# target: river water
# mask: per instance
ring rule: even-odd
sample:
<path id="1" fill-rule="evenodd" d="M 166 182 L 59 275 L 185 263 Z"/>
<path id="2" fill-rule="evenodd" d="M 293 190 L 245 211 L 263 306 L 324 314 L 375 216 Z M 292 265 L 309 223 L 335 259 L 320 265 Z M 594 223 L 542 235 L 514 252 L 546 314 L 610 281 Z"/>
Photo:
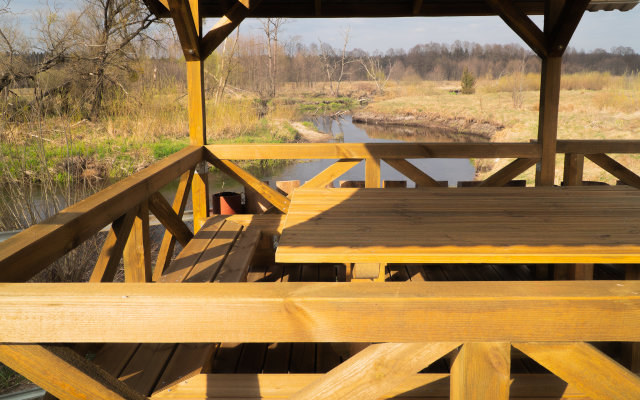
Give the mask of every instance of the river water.
<path id="1" fill-rule="evenodd" d="M 350 115 L 344 115 L 336 118 L 330 117 L 317 117 L 309 119 L 319 131 L 332 135 L 335 142 L 354 143 L 379 143 L 465 141 L 474 140 L 462 135 L 440 129 L 419 127 L 392 127 L 354 123 Z M 475 169 L 470 159 L 419 159 L 409 161 L 438 181 L 447 181 L 450 186 L 456 186 L 458 181 L 469 181 L 474 179 Z M 302 160 L 277 167 L 252 172 L 256 173 L 257 177 L 274 185 L 275 181 L 294 180 L 299 180 L 303 183 L 316 175 L 337 160 Z M 219 191 L 242 191 L 242 187 L 228 178 L 222 176 L 218 173 L 210 174 L 210 186 L 212 194 Z M 381 175 L 383 180 L 407 180 L 409 188 L 415 186 L 410 180 L 382 161 L 381 163 Z M 364 180 L 364 161 L 335 181 L 336 188 L 339 180 Z"/>

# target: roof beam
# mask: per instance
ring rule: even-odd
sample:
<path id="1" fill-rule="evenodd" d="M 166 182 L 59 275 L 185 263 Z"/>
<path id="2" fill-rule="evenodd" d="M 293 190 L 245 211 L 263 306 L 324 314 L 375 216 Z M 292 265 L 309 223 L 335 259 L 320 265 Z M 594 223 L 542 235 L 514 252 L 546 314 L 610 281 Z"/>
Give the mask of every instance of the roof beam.
<path id="1" fill-rule="evenodd" d="M 413 9 L 412 14 L 415 16 L 419 15 L 422 9 L 423 1 L 424 0 L 414 0 L 413 5 Z"/>
<path id="2" fill-rule="evenodd" d="M 192 61 L 201 59 L 200 54 L 200 42 L 198 29 L 196 25 L 200 21 L 195 21 L 189 2 L 189 0 L 168 0 L 170 12 L 175 24 L 176 29 L 186 60 Z"/>
<path id="3" fill-rule="evenodd" d="M 548 55 L 545 35 L 529 17 L 514 5 L 512 0 L 486 0 L 487 4 L 496 11 L 512 30 L 541 58 L 545 58 Z"/>
<path id="4" fill-rule="evenodd" d="M 321 17 L 322 9 L 322 0 L 315 0 L 315 16 L 319 17 L 320 15 Z"/>
<path id="5" fill-rule="evenodd" d="M 237 0 L 225 15 L 221 17 L 214 27 L 205 35 L 201 41 L 201 58 L 206 59 L 239 25 L 260 2 L 262 0 Z"/>
<path id="6" fill-rule="evenodd" d="M 590 2 L 590 0 L 567 0 L 549 38 L 549 52 L 551 56 L 561 56 L 564 52 Z"/>
<path id="7" fill-rule="evenodd" d="M 168 0 L 143 0 L 148 9 L 156 16 L 163 16 L 169 14 L 169 7 Z"/>

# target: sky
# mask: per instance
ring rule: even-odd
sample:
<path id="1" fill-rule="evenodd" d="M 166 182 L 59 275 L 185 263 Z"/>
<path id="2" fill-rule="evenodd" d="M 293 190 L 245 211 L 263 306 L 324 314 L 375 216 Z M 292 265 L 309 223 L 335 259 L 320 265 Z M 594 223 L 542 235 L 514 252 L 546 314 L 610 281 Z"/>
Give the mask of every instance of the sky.
<path id="1" fill-rule="evenodd" d="M 348 27 L 350 31 L 349 49 L 359 48 L 369 52 L 377 50 L 384 52 L 390 48 L 400 48 L 409 49 L 417 44 L 432 42 L 452 44 L 455 40 L 474 42 L 482 44 L 500 44 L 517 43 L 527 47 L 516 34 L 498 17 L 459 17 L 455 18 L 429 17 L 419 18 L 397 18 L 375 19 L 354 18 L 350 19 L 306 19 L 290 20 L 284 25 L 283 32 L 285 36 L 298 36 L 301 42 L 309 44 L 321 40 L 335 47 L 341 47 L 343 31 Z M 630 47 L 640 54 L 640 4 L 632 10 L 626 12 L 612 11 L 586 12 L 569 45 L 575 49 L 589 51 L 599 48 L 609 50 L 613 47 L 620 46 Z M 32 26 L 31 16 L 45 4 L 45 0 L 12 0 L 12 8 L 16 13 L 21 25 L 27 30 Z M 258 20 L 246 20 L 240 27 L 242 34 L 260 34 Z M 56 4 L 61 10 L 72 9 L 77 0 L 50 0 L 50 4 Z M 541 27 L 542 16 L 532 16 L 533 21 Z M 213 25 L 216 21 L 208 20 L 205 24 L 205 29 Z"/>

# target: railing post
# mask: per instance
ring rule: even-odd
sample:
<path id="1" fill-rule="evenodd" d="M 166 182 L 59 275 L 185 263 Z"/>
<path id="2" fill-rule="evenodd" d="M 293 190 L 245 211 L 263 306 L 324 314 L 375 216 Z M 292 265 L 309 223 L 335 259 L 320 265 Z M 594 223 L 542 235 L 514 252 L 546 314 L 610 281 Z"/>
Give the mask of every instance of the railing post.
<path id="1" fill-rule="evenodd" d="M 582 185 L 583 175 L 584 155 L 582 154 L 567 153 L 565 156 L 564 164 L 563 181 L 565 186 L 578 186 Z"/>
<path id="2" fill-rule="evenodd" d="M 379 188 L 381 176 L 380 171 L 380 159 L 374 158 L 367 158 L 365 162 L 365 188 Z"/>
<path id="3" fill-rule="evenodd" d="M 188 102 L 189 120 L 189 126 L 190 144 L 195 145 L 206 145 L 206 128 L 204 82 L 204 60 L 200 59 L 186 60 L 187 68 Z M 195 175 L 192 184 L 192 197 L 194 221 L 194 233 L 198 231 L 201 227 L 208 214 L 209 206 L 208 197 L 208 180 L 207 165 L 204 161 L 197 166 Z M 202 37 L 202 22 L 199 11 L 199 2 L 196 0 L 188 0 L 195 24 L 198 37 Z"/>

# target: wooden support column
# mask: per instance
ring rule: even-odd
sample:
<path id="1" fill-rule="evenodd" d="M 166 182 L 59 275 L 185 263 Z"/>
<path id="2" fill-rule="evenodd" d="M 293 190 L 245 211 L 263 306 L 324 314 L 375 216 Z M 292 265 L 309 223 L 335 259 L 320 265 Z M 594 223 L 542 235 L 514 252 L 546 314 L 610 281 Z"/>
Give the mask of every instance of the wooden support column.
<path id="1" fill-rule="evenodd" d="M 510 384 L 510 344 L 503 342 L 493 343 L 472 342 L 464 344 L 455 357 L 451 369 L 450 391 L 452 400 L 482 399 L 493 400 L 508 400 Z"/>
<path id="2" fill-rule="evenodd" d="M 189 109 L 189 133 L 191 145 L 207 145 L 206 132 L 205 99 L 204 82 L 204 60 L 199 57 L 196 59 L 187 59 L 188 111 Z M 203 160 L 196 168 L 195 175 L 192 182 L 192 200 L 194 220 L 194 233 L 198 232 L 208 215 L 209 205 L 209 195 L 207 165 Z M 188 0 L 189 5 L 197 36 L 201 38 L 202 28 L 202 20 L 199 13 L 199 5 L 197 0 Z M 177 25 L 179 22 L 174 19 Z"/>

